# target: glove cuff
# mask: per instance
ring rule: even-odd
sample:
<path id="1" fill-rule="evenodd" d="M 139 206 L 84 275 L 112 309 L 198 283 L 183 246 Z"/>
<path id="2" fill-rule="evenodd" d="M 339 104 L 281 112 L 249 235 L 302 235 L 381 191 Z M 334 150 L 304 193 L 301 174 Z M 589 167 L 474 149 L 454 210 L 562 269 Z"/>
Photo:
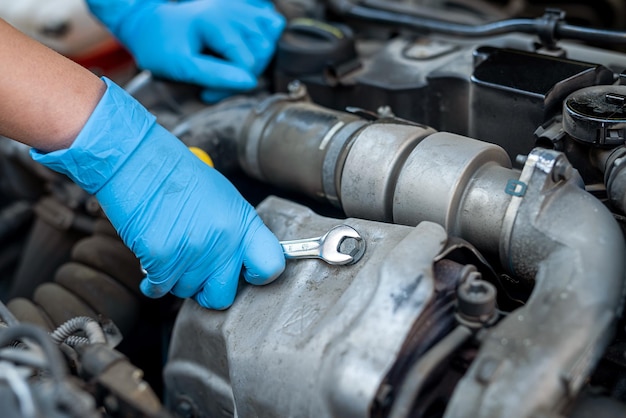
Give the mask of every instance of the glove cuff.
<path id="1" fill-rule="evenodd" d="M 156 118 L 124 90 L 108 79 L 102 77 L 107 87 L 106 91 L 77 137 L 69 148 L 46 153 L 31 148 L 31 155 L 34 160 L 55 171 L 65 174 L 90 194 L 96 194 L 113 176 L 135 151 L 146 136 L 147 132 L 156 124 Z"/>

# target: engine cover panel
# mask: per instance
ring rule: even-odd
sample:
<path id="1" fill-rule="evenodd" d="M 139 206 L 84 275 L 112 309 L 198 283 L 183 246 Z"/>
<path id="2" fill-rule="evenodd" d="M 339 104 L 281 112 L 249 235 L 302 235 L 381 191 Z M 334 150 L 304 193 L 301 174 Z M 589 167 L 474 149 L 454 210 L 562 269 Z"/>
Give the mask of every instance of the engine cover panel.
<path id="1" fill-rule="evenodd" d="M 185 402 L 212 416 L 268 416 L 367 417 L 383 381 L 401 355 L 418 320 L 435 298 L 433 260 L 446 244 L 447 236 L 443 228 L 433 223 L 423 222 L 415 228 L 357 219 L 340 220 L 316 215 L 309 208 L 270 196 L 256 208 L 264 221 L 281 240 L 319 236 L 337 223 L 345 223 L 357 229 L 367 242 L 367 251 L 359 262 L 351 266 L 331 266 L 320 260 L 288 260 L 286 271 L 273 283 L 259 288 L 243 284 L 234 305 L 228 311 L 218 312 L 205 310 L 192 301 L 187 301 L 178 316 L 165 376 L 168 403 L 176 410 L 178 403 Z"/>

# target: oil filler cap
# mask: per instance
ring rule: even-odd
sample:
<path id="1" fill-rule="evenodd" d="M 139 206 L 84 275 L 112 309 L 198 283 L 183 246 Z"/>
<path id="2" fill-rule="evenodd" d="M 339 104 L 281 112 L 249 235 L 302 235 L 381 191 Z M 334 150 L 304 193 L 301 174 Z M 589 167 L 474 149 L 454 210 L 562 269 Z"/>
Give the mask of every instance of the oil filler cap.
<path id="1" fill-rule="evenodd" d="M 286 28 L 278 43 L 276 57 L 276 63 L 277 69 L 285 74 L 296 76 L 330 73 L 335 77 L 339 77 L 356 68 L 360 65 L 357 56 L 353 32 L 349 27 L 341 24 L 328 23 L 306 18 L 299 18 L 291 21 Z"/>
<path id="2" fill-rule="evenodd" d="M 563 128 L 570 136 L 579 141 L 598 146 L 615 146 L 624 144 L 626 136 L 626 86 L 612 85 L 608 86 L 596 86 L 580 89 L 569 95 L 565 100 L 563 106 Z"/>

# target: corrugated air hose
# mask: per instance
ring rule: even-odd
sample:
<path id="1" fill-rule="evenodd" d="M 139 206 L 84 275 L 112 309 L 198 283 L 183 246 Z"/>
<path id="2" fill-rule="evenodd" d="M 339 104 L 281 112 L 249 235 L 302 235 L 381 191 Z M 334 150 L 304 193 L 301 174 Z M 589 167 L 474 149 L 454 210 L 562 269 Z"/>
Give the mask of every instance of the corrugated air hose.
<path id="1" fill-rule="evenodd" d="M 72 249 L 70 261 L 60 266 L 55 272 L 54 281 L 42 284 L 36 287 L 31 300 L 24 298 L 13 298 L 7 305 L 18 320 L 37 324 L 50 331 L 74 317 L 86 316 L 96 319 L 102 316 L 113 321 L 123 335 L 127 335 L 134 327 L 137 321 L 141 303 L 147 299 L 140 294 L 139 286 L 142 276 L 139 262 L 131 251 L 125 246 L 107 220 L 97 220 L 94 234 L 77 242 Z"/>

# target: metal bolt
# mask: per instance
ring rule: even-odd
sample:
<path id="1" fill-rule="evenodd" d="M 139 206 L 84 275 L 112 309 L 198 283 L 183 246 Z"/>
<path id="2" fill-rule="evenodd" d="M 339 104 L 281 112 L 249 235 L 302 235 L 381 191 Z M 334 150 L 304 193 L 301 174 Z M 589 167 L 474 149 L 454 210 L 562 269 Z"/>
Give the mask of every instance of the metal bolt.
<path id="1" fill-rule="evenodd" d="M 457 303 L 457 308 L 460 315 L 467 319 L 480 322 L 486 318 L 494 315 L 496 307 L 496 298 L 497 292 L 494 285 L 484 280 L 478 279 L 469 280 L 459 286 L 457 293 L 458 298 Z"/>
<path id="2" fill-rule="evenodd" d="M 528 155 L 518 154 L 515 159 L 515 162 L 520 165 L 524 166 L 526 162 L 528 158 Z"/>
<path id="3" fill-rule="evenodd" d="M 382 118 L 391 118 L 395 116 L 395 115 L 390 106 L 386 105 L 378 107 L 377 112 L 378 116 Z"/>
<path id="4" fill-rule="evenodd" d="M 297 98 L 305 96 L 307 93 L 306 86 L 299 81 L 300 80 L 293 80 L 288 84 L 287 89 L 291 97 Z"/>
<path id="5" fill-rule="evenodd" d="M 352 238 L 345 238 L 340 244 L 338 250 L 343 254 L 350 255 L 348 256 L 354 257 L 360 250 L 361 246 L 360 242 L 356 239 Z"/>
<path id="6" fill-rule="evenodd" d="M 467 290 L 467 296 L 472 296 L 479 297 L 479 298 L 489 293 L 489 291 L 484 281 L 475 281 L 471 282 Z"/>

